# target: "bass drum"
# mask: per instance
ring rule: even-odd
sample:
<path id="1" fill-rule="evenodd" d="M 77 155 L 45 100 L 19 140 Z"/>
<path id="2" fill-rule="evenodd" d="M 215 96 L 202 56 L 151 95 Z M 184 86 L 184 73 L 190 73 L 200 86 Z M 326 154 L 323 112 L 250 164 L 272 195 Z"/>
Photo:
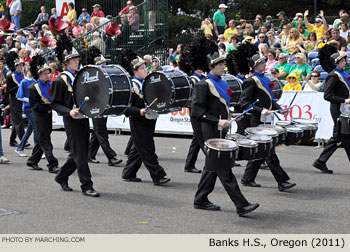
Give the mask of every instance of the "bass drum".
<path id="1" fill-rule="evenodd" d="M 144 81 L 142 88 L 144 99 L 146 104 L 149 105 L 157 98 L 157 101 L 153 103 L 150 108 L 157 112 L 161 114 L 177 111 L 181 110 L 188 103 L 191 101 L 192 86 L 192 82 L 187 74 L 179 70 L 163 72 L 154 72 L 148 75 Z"/>
<path id="2" fill-rule="evenodd" d="M 271 82 L 274 82 L 275 83 L 274 88 L 272 90 L 273 95 L 275 100 L 277 101 L 282 97 L 283 89 L 283 84 L 279 79 L 269 76 L 269 80 L 270 78 Z"/>
<path id="3" fill-rule="evenodd" d="M 109 65 L 99 66 L 89 65 L 82 68 L 77 74 L 74 81 L 73 90 L 73 96 L 75 104 L 79 107 L 85 99 L 85 97 L 89 97 L 89 99 L 80 110 L 81 113 L 92 118 L 96 118 L 107 115 L 120 115 L 125 112 L 131 101 L 132 91 L 132 87 L 131 78 L 129 74 L 125 69 L 118 65 Z"/>
<path id="4" fill-rule="evenodd" d="M 221 76 L 223 80 L 225 80 L 228 84 L 229 87 L 232 91 L 232 95 L 230 95 L 230 106 L 238 105 L 241 98 L 242 92 L 242 81 L 234 76 L 226 73 Z"/>

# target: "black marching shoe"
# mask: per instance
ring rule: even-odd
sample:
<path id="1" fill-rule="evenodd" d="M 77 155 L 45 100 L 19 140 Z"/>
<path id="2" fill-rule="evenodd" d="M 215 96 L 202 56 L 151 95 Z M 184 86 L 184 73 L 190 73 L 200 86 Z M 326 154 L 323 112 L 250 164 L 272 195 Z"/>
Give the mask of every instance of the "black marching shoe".
<path id="1" fill-rule="evenodd" d="M 156 185 L 163 185 L 171 181 L 171 179 L 169 178 L 165 178 L 164 176 L 164 178 L 153 180 L 153 184 Z"/>
<path id="2" fill-rule="evenodd" d="M 10 145 L 8 146 L 13 147 L 18 147 L 18 143 L 17 142 L 13 142 L 8 144 Z"/>
<path id="3" fill-rule="evenodd" d="M 317 169 L 318 169 L 322 172 L 324 173 L 331 174 L 333 173 L 333 170 L 329 170 L 327 166 L 326 167 L 326 163 L 322 162 L 317 159 L 317 160 L 314 161 L 312 165 Z"/>
<path id="4" fill-rule="evenodd" d="M 57 172 L 61 169 L 59 167 L 55 166 L 53 167 L 49 167 L 48 169 L 49 173 L 59 173 Z"/>
<path id="5" fill-rule="evenodd" d="M 121 178 L 125 181 L 130 182 L 139 182 L 143 181 L 139 178 L 135 177 L 136 178 Z"/>
<path id="6" fill-rule="evenodd" d="M 117 159 L 116 157 L 114 158 L 109 159 L 108 164 L 110 166 L 116 166 L 121 163 L 122 163 L 122 159 Z"/>
<path id="7" fill-rule="evenodd" d="M 242 185 L 250 187 L 261 187 L 261 185 L 256 183 L 255 181 L 248 181 L 244 179 L 242 179 L 241 182 Z"/>
<path id="8" fill-rule="evenodd" d="M 88 189 L 84 191 L 83 192 L 84 195 L 91 197 L 99 197 L 100 195 L 100 193 L 99 193 L 92 188 L 91 188 L 89 189 Z"/>
<path id="9" fill-rule="evenodd" d="M 88 163 L 93 163 L 97 164 L 101 162 L 95 159 L 89 158 L 88 159 Z"/>
<path id="10" fill-rule="evenodd" d="M 69 187 L 67 182 L 61 182 L 56 179 L 58 178 L 55 178 L 55 180 L 61 187 L 63 191 L 72 191 L 74 190 L 70 187 Z"/>
<path id="11" fill-rule="evenodd" d="M 190 168 L 185 168 L 184 171 L 190 173 L 201 173 L 202 171 L 194 167 Z"/>
<path id="12" fill-rule="evenodd" d="M 244 215 L 249 213 L 253 211 L 259 207 L 259 204 L 257 203 L 249 203 L 248 205 L 241 208 L 237 208 L 237 214 L 241 217 L 245 216 Z"/>
<path id="13" fill-rule="evenodd" d="M 221 209 L 220 206 L 216 205 L 212 204 L 214 203 L 209 202 L 205 202 L 203 203 L 194 203 L 193 205 L 195 209 L 200 209 L 214 211 L 219 211 Z"/>
<path id="14" fill-rule="evenodd" d="M 287 190 L 296 186 L 296 183 L 284 182 L 280 183 L 278 185 L 278 190 L 282 192 L 283 191 Z"/>
<path id="15" fill-rule="evenodd" d="M 32 170 L 44 170 L 36 164 L 34 164 L 29 166 Z"/>

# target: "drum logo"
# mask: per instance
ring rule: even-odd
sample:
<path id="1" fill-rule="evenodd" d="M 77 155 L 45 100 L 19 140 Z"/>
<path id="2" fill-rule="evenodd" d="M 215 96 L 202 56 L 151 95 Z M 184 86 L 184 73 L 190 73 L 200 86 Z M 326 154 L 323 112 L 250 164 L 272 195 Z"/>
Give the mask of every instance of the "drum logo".
<path id="1" fill-rule="evenodd" d="M 93 116 L 93 114 L 98 114 L 100 111 L 100 109 L 98 108 L 94 108 L 90 110 L 90 112 Z"/>
<path id="2" fill-rule="evenodd" d="M 160 75 L 156 78 L 153 76 L 150 77 L 150 83 L 152 84 L 156 83 L 161 82 L 161 76 Z"/>
<path id="3" fill-rule="evenodd" d="M 85 84 L 93 82 L 98 82 L 99 80 L 98 73 L 100 72 L 96 71 L 96 75 L 95 76 L 91 76 L 90 77 L 89 72 L 84 72 L 83 75 L 84 80 L 83 80 L 82 84 Z"/>
<path id="4" fill-rule="evenodd" d="M 161 103 L 156 104 L 157 108 L 165 108 L 166 104 L 165 102 L 161 102 Z"/>

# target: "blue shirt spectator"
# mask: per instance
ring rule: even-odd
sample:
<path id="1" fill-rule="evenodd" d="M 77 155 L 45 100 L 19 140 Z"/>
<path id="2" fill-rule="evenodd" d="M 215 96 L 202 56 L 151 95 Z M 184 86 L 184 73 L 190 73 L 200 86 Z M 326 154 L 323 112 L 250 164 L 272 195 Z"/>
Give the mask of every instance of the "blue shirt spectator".
<path id="1" fill-rule="evenodd" d="M 81 24 L 82 20 L 85 19 L 89 24 L 90 20 L 90 15 L 84 7 L 82 10 L 82 15 L 81 13 L 78 19 L 79 24 Z"/>

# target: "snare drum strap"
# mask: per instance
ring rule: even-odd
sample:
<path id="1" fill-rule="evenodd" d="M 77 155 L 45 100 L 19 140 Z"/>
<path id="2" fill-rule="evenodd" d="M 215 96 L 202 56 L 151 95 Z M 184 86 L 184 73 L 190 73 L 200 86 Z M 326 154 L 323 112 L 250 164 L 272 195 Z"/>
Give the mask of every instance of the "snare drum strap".
<path id="1" fill-rule="evenodd" d="M 132 79 L 132 82 L 135 93 L 142 99 L 143 99 L 143 96 L 141 88 L 142 84 L 141 82 L 136 79 Z"/>
<path id="2" fill-rule="evenodd" d="M 270 92 L 264 87 L 260 81 L 256 76 L 252 76 L 252 78 L 256 83 L 257 87 L 262 90 L 267 94 L 271 101 L 271 103 L 269 109 L 270 111 L 272 107 L 272 98 Z"/>
<path id="3" fill-rule="evenodd" d="M 226 100 L 222 97 L 221 97 L 219 93 L 215 87 L 215 86 L 210 79 L 209 79 L 204 80 L 208 83 L 209 90 L 213 96 L 217 97 L 220 101 L 220 102 L 224 104 L 228 114 L 228 118 L 230 118 L 229 106 L 228 108 Z"/>

